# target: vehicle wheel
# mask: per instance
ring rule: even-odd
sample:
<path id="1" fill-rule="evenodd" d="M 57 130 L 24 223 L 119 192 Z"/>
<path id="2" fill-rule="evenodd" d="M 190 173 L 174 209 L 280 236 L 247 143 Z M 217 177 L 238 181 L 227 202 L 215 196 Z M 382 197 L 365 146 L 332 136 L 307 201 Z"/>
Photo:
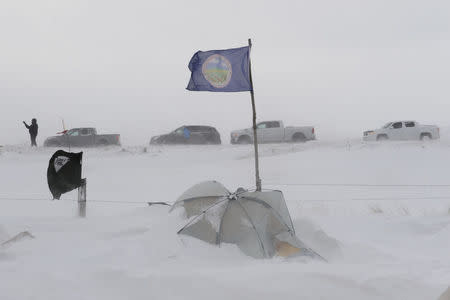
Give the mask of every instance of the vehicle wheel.
<path id="1" fill-rule="evenodd" d="M 108 145 L 108 142 L 105 140 L 99 140 L 96 145 L 97 146 L 103 147 Z"/>
<path id="2" fill-rule="evenodd" d="M 304 134 L 302 133 L 295 133 L 292 138 L 292 142 L 297 143 L 301 143 L 306 142 L 306 138 Z"/>
<path id="3" fill-rule="evenodd" d="M 427 133 L 422 133 L 420 137 L 421 140 L 424 141 L 430 141 L 432 138 L 431 134 Z"/>
<path id="4" fill-rule="evenodd" d="M 239 137 L 239 138 L 237 142 L 239 144 L 250 144 L 252 142 L 250 137 L 248 136 L 243 136 Z"/>
<path id="5" fill-rule="evenodd" d="M 377 141 L 384 141 L 388 140 L 388 136 L 384 134 L 380 135 L 377 136 Z"/>

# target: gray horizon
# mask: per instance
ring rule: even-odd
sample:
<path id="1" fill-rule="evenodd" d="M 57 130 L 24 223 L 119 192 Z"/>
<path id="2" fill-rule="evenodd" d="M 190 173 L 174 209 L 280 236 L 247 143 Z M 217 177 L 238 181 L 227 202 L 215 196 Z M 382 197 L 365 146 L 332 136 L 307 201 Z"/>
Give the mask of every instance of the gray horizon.
<path id="1" fill-rule="evenodd" d="M 118 1 L 55 1 L 18 1 L 6 0 L 0 4 L 0 34 L 3 38 L 0 50 L 0 97 L 2 105 L 0 117 L 0 145 L 28 143 L 28 134 L 21 122 L 37 118 L 39 126 L 38 142 L 41 146 L 45 138 L 61 131 L 63 118 L 67 127 L 95 126 L 100 133 L 120 133 L 124 144 L 147 144 L 152 135 L 168 132 L 183 124 L 204 124 L 218 127 L 224 143 L 228 143 L 230 130 L 251 126 L 251 106 L 249 93 L 224 93 L 190 92 L 185 89 L 190 75 L 187 65 L 195 51 L 233 48 L 247 45 L 247 39 L 252 38 L 253 46 L 251 56 L 258 120 L 281 119 L 288 125 L 314 125 L 319 139 L 330 140 L 361 137 L 362 131 L 378 127 L 391 120 L 408 119 L 444 127 L 450 126 L 447 115 L 450 108 L 448 82 L 450 78 L 450 3 L 443 1 L 322 1 L 318 2 L 296 1 L 239 1 L 215 2 L 200 0 L 157 3 L 135 0 L 126 3 Z"/>

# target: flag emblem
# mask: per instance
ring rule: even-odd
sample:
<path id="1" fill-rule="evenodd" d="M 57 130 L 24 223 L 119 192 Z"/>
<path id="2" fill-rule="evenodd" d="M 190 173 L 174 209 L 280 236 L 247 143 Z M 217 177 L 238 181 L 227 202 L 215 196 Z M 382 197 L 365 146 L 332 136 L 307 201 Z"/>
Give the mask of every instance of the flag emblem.
<path id="1" fill-rule="evenodd" d="M 57 174 L 61 168 L 66 164 L 68 163 L 70 159 L 68 157 L 64 156 L 59 156 L 55 158 L 54 163 L 54 167 Z"/>
<path id="2" fill-rule="evenodd" d="M 189 69 L 191 72 L 191 77 L 186 90 L 195 91 L 230 92 L 252 91 L 252 87 L 250 82 L 249 69 L 249 56 L 250 46 L 245 47 L 221 50 L 199 51 L 194 54 L 189 63 Z"/>
<path id="3" fill-rule="evenodd" d="M 207 81 L 216 88 L 222 88 L 226 87 L 229 83 L 231 79 L 232 75 L 232 68 L 231 64 L 228 59 L 223 56 L 218 54 L 215 54 L 208 57 L 205 61 L 202 66 L 202 73 Z"/>

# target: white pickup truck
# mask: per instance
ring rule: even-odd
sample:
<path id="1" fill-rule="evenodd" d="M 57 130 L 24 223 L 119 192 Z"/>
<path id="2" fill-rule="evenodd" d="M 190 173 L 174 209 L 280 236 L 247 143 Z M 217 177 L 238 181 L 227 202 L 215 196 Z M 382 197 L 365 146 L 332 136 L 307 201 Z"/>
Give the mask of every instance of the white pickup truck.
<path id="1" fill-rule="evenodd" d="M 396 121 L 394 122 L 390 122 L 385 125 L 380 129 L 365 131 L 363 138 L 364 141 L 370 141 L 393 140 L 416 140 L 439 139 L 439 128 L 434 125 L 422 125 L 414 121 Z"/>
<path id="2" fill-rule="evenodd" d="M 257 133 L 258 143 L 267 143 L 290 142 L 304 142 L 310 140 L 315 140 L 315 130 L 313 126 L 293 127 L 284 127 L 283 121 L 265 121 L 257 124 Z M 231 144 L 248 144 L 253 142 L 253 128 L 248 128 L 246 129 L 231 131 Z"/>

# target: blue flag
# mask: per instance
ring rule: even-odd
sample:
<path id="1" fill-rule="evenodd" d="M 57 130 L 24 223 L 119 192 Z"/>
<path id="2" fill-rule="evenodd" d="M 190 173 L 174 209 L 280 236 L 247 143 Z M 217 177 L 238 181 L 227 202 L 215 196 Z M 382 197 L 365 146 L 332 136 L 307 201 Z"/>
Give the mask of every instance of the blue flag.
<path id="1" fill-rule="evenodd" d="M 200 51 L 194 54 L 189 63 L 189 68 L 192 73 L 187 89 L 193 91 L 231 92 L 249 91 L 252 90 L 249 73 L 249 46 L 239 48 L 222 50 Z"/>

